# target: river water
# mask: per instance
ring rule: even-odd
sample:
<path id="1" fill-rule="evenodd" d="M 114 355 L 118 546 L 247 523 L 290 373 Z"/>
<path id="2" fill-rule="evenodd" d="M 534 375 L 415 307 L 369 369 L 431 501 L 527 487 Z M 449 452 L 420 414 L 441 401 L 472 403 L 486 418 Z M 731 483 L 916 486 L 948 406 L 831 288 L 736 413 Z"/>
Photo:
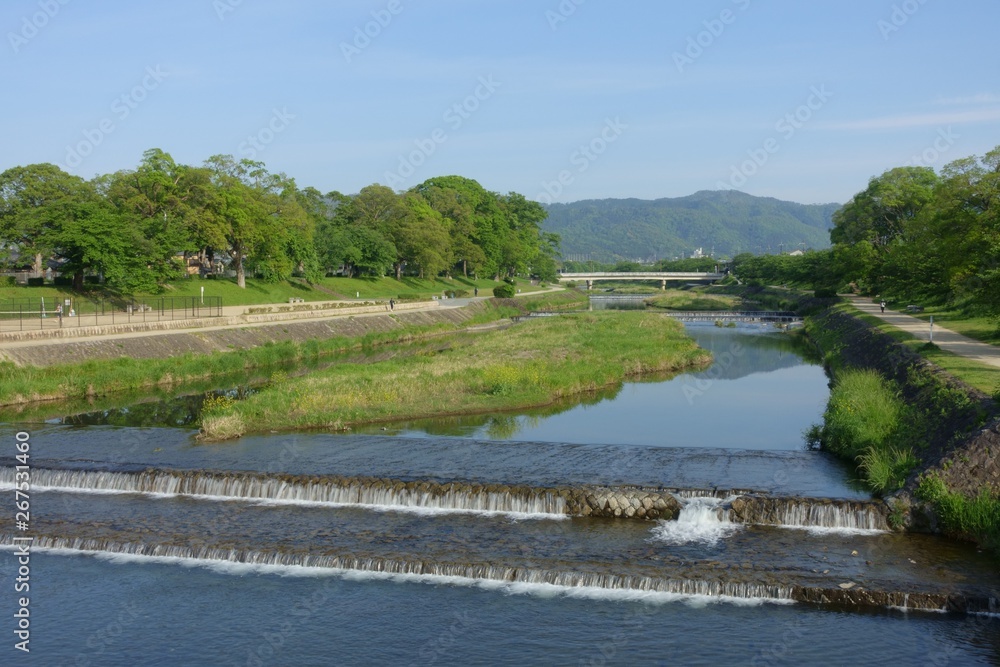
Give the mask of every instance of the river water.
<path id="1" fill-rule="evenodd" d="M 843 464 L 805 447 L 803 431 L 820 420 L 828 393 L 827 378 L 805 349 L 766 325 L 689 325 L 688 330 L 717 360 L 707 371 L 636 383 L 527 414 L 423 421 L 351 432 L 259 435 L 214 445 L 198 445 L 190 428 L 121 425 L 129 409 L 1 428 L 0 437 L 12 450 L 17 430 L 30 431 L 33 474 L 30 573 L 31 652 L 45 665 L 465 665 L 886 664 L 967 665 L 1000 662 L 1000 619 L 984 612 L 1000 587 L 995 564 L 971 547 L 930 536 L 893 534 Z M 683 505 L 673 521 L 582 517 L 566 510 L 577 490 L 609 489 L 626 495 L 666 488 Z M 14 665 L 14 583 L 20 563 L 10 547 L 0 553 L 9 628 L 0 655 Z M 735 510 L 747 498 L 775 504 L 776 510 L 751 520 Z M 13 489 L 13 468 L 0 472 L 0 486 Z M 171 423 L 191 423 L 168 405 Z M 2 530 L 11 545 L 12 516 Z"/>

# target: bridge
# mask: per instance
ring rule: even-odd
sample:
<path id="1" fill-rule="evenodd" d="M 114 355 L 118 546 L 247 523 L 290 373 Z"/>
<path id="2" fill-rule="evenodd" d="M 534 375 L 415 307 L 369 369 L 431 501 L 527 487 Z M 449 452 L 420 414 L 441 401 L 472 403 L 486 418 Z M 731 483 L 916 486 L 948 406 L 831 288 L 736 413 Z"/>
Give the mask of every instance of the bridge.
<path id="1" fill-rule="evenodd" d="M 722 273 L 690 272 L 592 272 L 588 273 L 560 273 L 559 282 L 586 282 L 587 290 L 592 289 L 594 282 L 599 280 L 630 281 L 661 281 L 661 289 L 666 289 L 666 282 L 703 282 L 708 283 L 715 282 L 724 278 L 726 274 Z"/>

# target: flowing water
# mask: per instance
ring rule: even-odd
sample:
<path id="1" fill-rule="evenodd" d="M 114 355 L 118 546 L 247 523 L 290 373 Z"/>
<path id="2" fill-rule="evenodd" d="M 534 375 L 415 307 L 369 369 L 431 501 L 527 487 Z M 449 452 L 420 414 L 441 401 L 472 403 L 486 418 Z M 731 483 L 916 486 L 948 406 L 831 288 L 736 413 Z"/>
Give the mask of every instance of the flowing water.
<path id="1" fill-rule="evenodd" d="M 717 359 L 707 371 L 637 383 L 526 414 L 421 421 L 342 434 L 267 434 L 214 445 L 198 445 L 187 425 L 196 420 L 199 398 L 170 399 L 135 410 L 116 406 L 26 427 L 31 432 L 31 650 L 42 664 L 102 665 L 643 664 L 996 664 L 1000 659 L 1000 577 L 994 562 L 970 546 L 930 536 L 889 532 L 885 507 L 858 487 L 846 466 L 804 446 L 802 431 L 820 420 L 828 390 L 823 370 L 786 336 L 760 324 L 725 328 L 690 323 L 687 328 Z M 20 567 L 13 516 L 0 527 L 0 576 L 12 586 Z M 10 499 L 17 479 L 13 465 L 0 470 L 0 487 Z M 20 657 L 9 632 L 1 654 Z M 13 453 L 15 425 L 0 428 Z"/>

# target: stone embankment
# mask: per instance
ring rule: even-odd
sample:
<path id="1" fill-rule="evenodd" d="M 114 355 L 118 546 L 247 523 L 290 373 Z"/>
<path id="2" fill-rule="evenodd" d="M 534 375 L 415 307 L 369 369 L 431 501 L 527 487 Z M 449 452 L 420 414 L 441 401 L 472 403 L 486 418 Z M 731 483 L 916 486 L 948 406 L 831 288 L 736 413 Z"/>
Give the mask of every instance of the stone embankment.
<path id="1" fill-rule="evenodd" d="M 474 304 L 461 308 L 432 307 L 427 303 L 400 304 L 390 313 L 381 305 L 338 310 L 335 316 L 324 316 L 314 311 L 249 314 L 234 317 L 208 318 L 196 321 L 197 329 L 170 331 L 171 326 L 190 321 L 116 325 L 112 328 L 100 327 L 99 337 L 62 338 L 56 341 L 37 340 L 37 344 L 0 345 L 0 359 L 20 365 L 46 366 L 122 357 L 143 358 L 166 358 L 187 353 L 206 354 L 229 351 L 285 341 L 304 342 L 313 339 L 362 336 L 369 333 L 394 331 L 407 326 L 429 326 L 443 323 L 461 325 L 482 311 L 484 304 Z M 77 329 L 66 328 L 67 336 Z"/>
<path id="2" fill-rule="evenodd" d="M 813 318 L 810 324 L 811 329 L 823 332 L 820 348 L 828 359 L 843 367 L 874 369 L 898 385 L 906 402 L 929 415 L 936 415 L 933 429 L 913 448 L 921 459 L 921 464 L 896 498 L 908 505 L 915 502 L 912 497 L 922 474 L 932 472 L 942 478 L 950 491 L 972 499 L 985 489 L 1000 495 L 1000 422 L 996 417 L 997 405 L 991 397 L 961 382 L 861 319 L 842 312 L 828 311 Z M 918 512 L 909 518 L 917 522 L 917 527 L 930 529 L 934 526 L 924 524 L 927 517 Z"/>

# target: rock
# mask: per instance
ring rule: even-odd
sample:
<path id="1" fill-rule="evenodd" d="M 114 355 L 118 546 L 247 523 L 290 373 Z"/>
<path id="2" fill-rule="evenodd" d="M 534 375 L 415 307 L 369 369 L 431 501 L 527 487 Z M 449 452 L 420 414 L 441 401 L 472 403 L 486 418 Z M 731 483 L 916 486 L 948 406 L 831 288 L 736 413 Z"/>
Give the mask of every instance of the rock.
<path id="1" fill-rule="evenodd" d="M 839 588 L 846 590 L 850 589 L 856 586 L 857 585 L 853 582 L 847 582 L 839 584 Z"/>

